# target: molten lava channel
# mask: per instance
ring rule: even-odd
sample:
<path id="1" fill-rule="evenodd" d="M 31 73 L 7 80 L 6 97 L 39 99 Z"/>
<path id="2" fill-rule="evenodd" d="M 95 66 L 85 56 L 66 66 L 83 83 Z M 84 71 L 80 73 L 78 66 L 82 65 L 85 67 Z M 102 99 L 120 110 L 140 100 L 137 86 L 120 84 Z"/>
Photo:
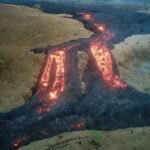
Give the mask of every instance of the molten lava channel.
<path id="1" fill-rule="evenodd" d="M 78 44 L 74 45 L 72 45 L 68 48 L 67 46 L 63 48 L 57 49 L 56 47 L 53 52 L 49 52 L 47 56 L 47 59 L 43 70 L 39 81 L 38 92 L 39 100 L 48 100 L 51 104 L 55 104 L 59 98 L 62 92 L 63 93 L 64 92 L 65 78 L 65 60 L 66 50 L 70 49 L 70 48 L 76 46 L 74 47 L 78 48 Z M 103 42 L 100 41 L 99 35 L 95 41 L 91 41 L 89 42 L 90 46 L 89 50 L 97 65 L 99 72 L 101 72 L 102 77 L 107 86 L 111 88 L 112 89 L 118 88 L 122 89 L 126 88 L 127 85 L 121 81 L 117 75 L 113 72 L 112 61 L 112 57 L 110 51 L 105 45 L 100 43 L 105 43 L 112 37 L 112 36 L 111 32 L 103 25 L 96 23 L 95 23 L 94 19 L 90 13 L 83 13 L 81 14 L 85 22 L 91 22 L 94 27 L 98 33 L 103 33 L 103 39 L 102 37 Z M 46 111 L 41 106 L 38 111 L 39 113 L 43 112 L 43 111 L 47 112 L 51 109 L 46 107 Z M 55 70 L 55 75 L 53 69 L 54 61 L 56 65 Z"/>
<path id="2" fill-rule="evenodd" d="M 108 86 L 112 89 L 118 88 L 123 89 L 125 89 L 127 85 L 120 80 L 118 76 L 114 74 L 113 69 L 112 58 L 110 50 L 103 44 L 101 44 L 101 42 L 98 38 L 94 41 L 90 42 L 90 52 L 92 55 L 96 63 L 99 70 L 99 72 L 101 72 L 103 79 L 107 86 Z M 112 38 L 112 33 L 105 27 L 106 26 L 98 23 L 95 23 L 94 18 L 93 18 L 91 13 L 81 13 L 82 16 L 85 21 L 91 21 L 91 22 L 96 30 L 96 32 L 104 33 L 103 34 L 103 38 L 101 38 L 105 41 L 102 43 L 106 43 L 106 41 Z"/>
<path id="3" fill-rule="evenodd" d="M 39 97 L 40 95 L 40 99 L 43 94 L 46 94 L 46 100 L 51 100 L 49 101 L 57 100 L 62 92 L 64 91 L 64 87 L 65 69 L 65 50 L 63 49 L 61 50 L 57 50 L 52 53 L 48 53 L 47 59 L 39 81 L 38 92 Z M 52 77 L 52 68 L 54 64 L 55 61 L 56 67 L 54 76 L 56 77 Z M 54 79 L 54 81 L 51 80 Z"/>
<path id="4" fill-rule="evenodd" d="M 99 41 L 94 41 L 90 43 L 90 51 L 96 63 L 98 68 L 102 75 L 102 77 L 107 86 L 108 86 L 112 89 L 119 88 L 123 89 L 126 88 L 127 85 L 120 80 L 118 76 L 114 74 L 112 64 L 112 59 L 111 54 L 109 50 L 106 46 L 102 45 L 101 44 Z"/>

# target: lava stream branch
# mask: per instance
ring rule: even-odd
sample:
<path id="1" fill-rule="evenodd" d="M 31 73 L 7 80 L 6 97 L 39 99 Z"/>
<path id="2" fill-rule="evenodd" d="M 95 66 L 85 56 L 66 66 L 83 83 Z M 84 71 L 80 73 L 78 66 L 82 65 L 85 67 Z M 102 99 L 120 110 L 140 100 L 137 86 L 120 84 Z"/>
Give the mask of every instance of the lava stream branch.
<path id="1" fill-rule="evenodd" d="M 93 29 L 96 34 L 99 33 L 103 34 L 103 40 L 107 40 L 106 41 L 112 38 L 113 36 L 113 35 L 110 31 L 104 24 L 95 22 L 94 18 L 91 13 L 81 13 L 81 15 L 83 19 L 82 21 L 85 21 L 83 22 L 88 23 L 93 27 L 92 29 L 92 31 Z"/>
<path id="2" fill-rule="evenodd" d="M 40 78 L 38 86 L 37 94 L 39 98 L 40 102 L 45 96 L 45 100 L 53 101 L 53 102 L 57 99 L 58 99 L 60 95 L 64 90 L 65 71 L 65 56 L 66 50 L 65 48 L 63 49 L 57 50 L 53 52 L 49 52 L 47 57 L 47 61 L 46 62 Z M 53 67 L 55 64 L 55 74 Z"/>
<path id="3" fill-rule="evenodd" d="M 52 88 L 48 93 L 48 99 L 53 100 L 59 99 L 58 98 L 60 94 L 60 93 L 64 91 L 64 87 L 65 73 L 65 51 L 58 51 L 56 52 L 55 53 L 54 57 L 56 64 L 56 75 L 55 80 L 53 84 Z"/>
<path id="4" fill-rule="evenodd" d="M 49 84 L 50 78 L 50 72 L 53 59 L 53 54 L 52 56 L 49 52 L 49 54 L 47 54 L 46 62 L 44 67 L 42 68 L 44 68 L 40 77 L 40 79 L 38 83 L 38 89 L 37 92 L 39 96 L 43 91 L 45 91 Z"/>
<path id="5" fill-rule="evenodd" d="M 110 31 L 103 25 L 99 24 L 95 22 L 93 17 L 92 14 L 88 13 L 81 13 L 82 17 L 85 22 L 90 22 L 91 24 L 99 35 L 94 37 L 94 36 L 88 39 L 84 39 L 80 41 L 74 41 L 67 43 L 64 44 L 63 47 L 56 46 L 51 49 L 52 50 L 48 52 L 47 60 L 44 68 L 41 75 L 38 86 L 38 92 L 37 90 L 38 96 L 40 101 L 48 101 L 49 104 L 53 106 L 57 101 L 60 97 L 61 93 L 65 92 L 64 91 L 65 79 L 65 67 L 66 69 L 65 55 L 66 51 L 72 49 L 70 48 L 75 48 L 75 50 L 78 50 L 82 48 L 87 48 L 90 43 L 90 52 L 92 55 L 98 67 L 99 71 L 102 75 L 102 77 L 106 84 L 108 86 L 112 89 L 118 88 L 123 89 L 125 89 L 126 85 L 126 84 L 122 82 L 119 78 L 113 71 L 112 62 L 112 58 L 111 53 L 107 47 L 104 43 L 108 43 L 106 42 L 113 37 Z M 39 107 L 38 111 L 39 113 L 43 112 L 47 112 L 49 111 L 51 106 L 50 106 L 46 104 L 44 103 L 42 107 Z M 54 61 L 56 65 L 55 70 L 54 69 L 53 71 Z"/>
<path id="6" fill-rule="evenodd" d="M 114 74 L 113 69 L 112 59 L 110 51 L 108 50 L 106 46 L 102 45 L 99 41 L 95 41 L 94 43 L 94 41 L 90 43 L 90 51 L 93 57 L 94 58 L 98 68 L 102 75 L 102 77 L 106 84 L 108 86 L 112 89 L 118 88 L 123 89 L 125 89 L 127 85 L 120 80 L 118 76 Z"/>
<path id="7" fill-rule="evenodd" d="M 110 39 L 113 37 L 112 33 L 110 32 L 108 28 L 105 27 L 105 25 L 97 23 L 95 23 L 94 19 L 92 15 L 93 14 L 87 13 L 81 13 L 82 16 L 85 22 L 91 22 L 91 23 L 94 27 L 96 29 L 96 33 L 101 33 L 103 34 L 103 38 L 102 38 L 104 42 L 98 38 L 95 40 L 89 42 L 90 48 L 90 52 L 92 55 L 96 63 L 98 68 L 102 75 L 102 77 L 106 84 L 108 86 L 112 89 L 118 88 L 123 89 L 125 89 L 127 86 L 127 84 L 123 83 L 119 78 L 113 71 L 113 67 L 112 56 L 110 51 L 104 43 L 105 41 L 105 43 Z"/>

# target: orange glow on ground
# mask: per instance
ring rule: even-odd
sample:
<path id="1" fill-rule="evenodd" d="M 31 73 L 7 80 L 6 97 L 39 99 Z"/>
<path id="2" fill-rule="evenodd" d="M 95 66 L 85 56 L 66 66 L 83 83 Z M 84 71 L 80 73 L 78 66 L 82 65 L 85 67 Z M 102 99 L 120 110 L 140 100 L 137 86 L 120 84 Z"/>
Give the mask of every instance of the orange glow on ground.
<path id="1" fill-rule="evenodd" d="M 76 43 L 77 44 L 72 44 L 65 46 L 62 48 L 55 48 L 51 51 L 48 54 L 45 65 L 43 70 L 39 81 L 37 94 L 39 98 L 40 101 L 45 101 L 45 99 L 48 103 L 48 105 L 40 106 L 36 111 L 40 114 L 47 112 L 49 112 L 53 106 L 54 106 L 64 90 L 65 78 L 65 69 L 66 51 L 74 47 L 77 49 L 80 44 Z M 101 38 L 97 37 L 96 41 L 94 41 L 90 42 L 90 51 L 96 63 L 98 68 L 102 75 L 102 77 L 107 86 L 108 86 L 113 89 L 118 88 L 124 89 L 127 85 L 120 80 L 119 77 L 114 74 L 112 66 L 112 58 L 111 54 L 109 50 L 104 44 L 102 45 L 100 44 L 102 39 L 103 43 L 111 38 L 112 38 L 112 33 L 108 30 L 104 24 L 103 25 L 96 23 L 95 22 L 91 14 L 89 13 L 81 13 L 82 16 L 85 21 L 92 23 L 94 27 L 98 33 L 102 33 Z"/>
<path id="2" fill-rule="evenodd" d="M 64 91 L 64 82 L 65 74 L 64 76 L 65 72 L 65 52 L 63 51 L 57 51 L 52 54 L 52 55 L 55 60 L 56 64 L 56 75 L 54 83 L 50 92 L 49 93 L 49 98 L 50 100 L 54 100 L 58 98 L 60 94 L 60 93 Z"/>
<path id="3" fill-rule="evenodd" d="M 49 94 L 49 98 L 52 100 L 54 100 L 58 98 L 57 96 L 57 92 L 55 91 L 51 91 Z"/>
<path id="4" fill-rule="evenodd" d="M 45 106 L 46 107 L 40 107 L 37 109 L 37 113 L 40 114 L 46 113 L 50 111 L 50 108 L 49 108 Z"/>
<path id="5" fill-rule="evenodd" d="M 104 26 L 106 25 L 102 25 L 100 24 L 94 23 L 95 29 L 96 27 L 97 32 L 100 32 L 104 34 L 103 37 L 103 39 L 108 40 L 112 38 L 113 36 L 111 32 Z"/>
<path id="6" fill-rule="evenodd" d="M 101 44 L 99 41 L 94 41 L 96 42 L 91 42 L 90 45 L 90 51 L 93 57 L 94 58 L 100 72 L 101 72 L 103 80 L 105 81 L 106 85 L 113 89 L 117 88 L 121 88 L 122 89 L 126 88 L 127 85 L 120 80 L 119 77 L 114 74 L 112 66 L 112 58 L 111 54 L 106 46 L 102 45 Z"/>
<path id="7" fill-rule="evenodd" d="M 43 70 L 42 71 L 42 75 L 41 73 L 40 79 L 38 85 L 38 94 L 39 96 L 42 92 L 43 94 L 43 91 L 45 91 L 49 85 L 50 77 L 50 71 L 52 66 L 50 65 L 52 65 L 53 57 L 49 54 L 48 53 L 45 65 Z"/>
<path id="8" fill-rule="evenodd" d="M 20 137 L 16 139 L 12 144 L 11 142 L 11 146 L 14 150 L 15 149 L 21 146 L 26 140 L 31 139 L 29 137 L 23 136 L 24 137 Z"/>
<path id="9" fill-rule="evenodd" d="M 98 31 L 105 32 L 107 31 L 106 27 L 103 25 L 102 25 L 95 23 L 94 25 Z"/>
<path id="10" fill-rule="evenodd" d="M 81 122 L 80 122 L 76 124 L 75 127 L 76 129 L 80 129 L 85 127 L 85 124 Z"/>
<path id="11" fill-rule="evenodd" d="M 81 15 L 82 15 L 84 20 L 87 21 L 92 21 L 93 19 L 91 14 L 89 13 L 81 13 Z"/>
<path id="12" fill-rule="evenodd" d="M 46 61 L 45 66 L 40 79 L 39 82 L 39 88 L 38 95 L 40 95 L 44 93 L 44 91 L 48 91 L 48 95 L 47 99 L 51 100 L 55 100 L 59 97 L 60 93 L 64 91 L 64 82 L 65 66 L 64 62 L 65 60 L 65 49 L 61 49 L 63 50 L 57 50 L 52 53 L 49 53 Z M 51 81 L 51 73 L 50 75 L 52 68 L 52 63 L 55 62 L 56 64 L 56 73 L 54 79 L 54 81 Z M 51 88 L 48 87 L 51 86 Z"/>

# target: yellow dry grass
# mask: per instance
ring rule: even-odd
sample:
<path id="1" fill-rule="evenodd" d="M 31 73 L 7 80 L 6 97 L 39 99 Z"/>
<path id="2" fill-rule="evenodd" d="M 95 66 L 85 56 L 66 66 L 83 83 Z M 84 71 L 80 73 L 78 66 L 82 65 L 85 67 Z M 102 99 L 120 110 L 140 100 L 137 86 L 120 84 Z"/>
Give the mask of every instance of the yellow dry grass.
<path id="1" fill-rule="evenodd" d="M 65 18 L 66 14 L 54 15 L 44 13 L 39 10 L 26 7 L 22 6 L 8 5 L 0 4 L 0 112 L 9 111 L 13 108 L 17 107 L 23 104 L 32 94 L 31 88 L 34 87 L 38 79 L 39 73 L 44 60 L 44 55 L 35 55 L 28 51 L 32 48 L 39 47 L 45 47 L 48 45 L 52 45 L 57 44 L 74 39 L 91 36 L 91 32 L 83 28 L 83 24 L 75 20 L 71 19 Z"/>
<path id="2" fill-rule="evenodd" d="M 125 41 L 121 43 L 117 44 L 112 52 L 117 64 L 117 65 L 121 78 L 134 87 L 138 90 L 143 92 L 150 93 L 150 35 L 148 34 L 146 35 L 134 35 L 125 39 Z"/>
<path id="3" fill-rule="evenodd" d="M 102 131 L 94 131 L 96 130 L 86 131 L 70 132 L 62 134 L 59 135 L 52 138 L 50 138 L 34 142 L 28 145 L 22 147 L 17 150 L 52 150 L 50 149 L 57 150 L 95 150 L 99 149 L 96 147 L 100 146 L 102 150 L 149 150 L 150 146 L 150 141 L 149 143 L 150 135 L 150 127 L 144 127 L 142 128 L 133 128 L 123 129 L 112 131 L 106 131 L 108 132 Z"/>

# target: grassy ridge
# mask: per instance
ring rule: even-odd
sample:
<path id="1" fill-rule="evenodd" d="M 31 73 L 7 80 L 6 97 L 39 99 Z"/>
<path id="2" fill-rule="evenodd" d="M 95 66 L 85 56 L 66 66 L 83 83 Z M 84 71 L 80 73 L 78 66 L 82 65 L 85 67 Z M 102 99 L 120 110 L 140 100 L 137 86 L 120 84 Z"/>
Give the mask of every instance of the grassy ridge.
<path id="1" fill-rule="evenodd" d="M 86 131 L 70 132 L 63 134 L 57 136 L 52 138 L 47 139 L 34 142 L 26 146 L 24 146 L 18 149 L 19 150 L 69 150 L 100 150 L 98 149 L 107 150 L 149 150 L 150 146 L 149 140 L 150 138 L 150 127 L 145 127 L 141 128 L 131 128 L 113 131 L 107 131 L 109 132 L 101 131 L 94 131 L 96 130 Z"/>

